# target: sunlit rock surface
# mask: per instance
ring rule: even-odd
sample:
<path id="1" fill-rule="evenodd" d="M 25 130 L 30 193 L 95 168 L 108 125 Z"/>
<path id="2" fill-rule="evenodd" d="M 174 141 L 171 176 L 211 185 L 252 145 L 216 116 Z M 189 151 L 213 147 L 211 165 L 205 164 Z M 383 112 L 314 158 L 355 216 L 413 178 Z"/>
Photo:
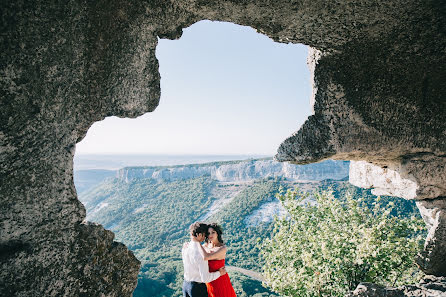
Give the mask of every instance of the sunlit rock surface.
<path id="1" fill-rule="evenodd" d="M 444 157 L 436 158 L 431 155 L 427 156 L 420 156 L 406 160 L 400 163 L 391 163 L 384 168 L 364 161 L 352 161 L 350 164 L 350 172 L 349 179 L 351 183 L 357 186 L 367 188 L 373 188 L 372 192 L 376 195 L 384 195 L 397 196 L 409 199 L 417 199 L 417 205 L 429 231 L 425 244 L 424 250 L 416 260 L 424 272 L 428 274 L 439 275 L 446 275 L 446 171 Z"/>
<path id="2" fill-rule="evenodd" d="M 408 199 L 414 199 L 418 200 L 427 199 L 433 199 L 446 196 L 446 157 L 436 157 L 431 154 L 422 154 L 424 155 L 413 156 L 404 159 L 400 162 L 396 161 L 391 161 L 386 165 L 377 165 L 363 161 L 352 161 L 350 164 L 350 182 L 358 187 L 371 188 L 374 194 L 396 196 Z"/>
<path id="3" fill-rule="evenodd" d="M 117 173 L 117 178 L 127 182 L 131 181 L 132 179 L 149 178 L 156 180 L 169 181 L 209 176 L 213 179 L 222 182 L 227 182 L 250 181 L 262 178 L 275 177 L 279 177 L 294 181 L 314 180 L 319 181 L 327 179 L 341 180 L 349 176 L 349 162 L 343 161 L 335 161 L 329 160 L 319 163 L 303 166 L 286 163 L 282 163 L 271 160 L 247 160 L 245 161 L 238 161 L 198 164 L 173 166 L 135 167 L 129 167 L 121 169 Z"/>
<path id="4" fill-rule="evenodd" d="M 262 223 L 268 223 L 273 221 L 276 216 L 280 218 L 286 217 L 287 213 L 286 209 L 283 206 L 280 201 L 271 197 L 269 201 L 265 203 L 261 204 L 259 208 L 253 211 L 253 213 L 248 216 L 244 219 L 244 223 L 248 226 L 256 226 Z"/>
<path id="5" fill-rule="evenodd" d="M 424 251 L 418 256 L 417 261 L 420 266 L 426 273 L 436 275 L 446 275 L 446 196 L 438 199 L 417 201 L 417 206 L 427 225 L 429 231 L 426 239 Z"/>
<path id="6" fill-rule="evenodd" d="M 350 174 L 349 181 L 355 186 L 372 189 L 372 193 L 376 195 L 385 195 L 401 197 L 407 199 L 414 199 L 417 197 L 416 193 L 418 186 L 416 182 L 409 179 L 403 178 L 397 170 L 389 168 L 390 167 L 385 168 L 363 161 L 352 161 L 350 165 Z"/>
<path id="7" fill-rule="evenodd" d="M 416 285 L 409 285 L 400 287 L 392 288 L 388 288 L 380 286 L 375 284 L 367 283 L 361 283 L 354 292 L 352 292 L 349 297 L 359 296 L 357 297 L 399 297 L 412 296 L 435 297 L 442 297 L 446 296 L 446 277 L 440 277 L 426 276 L 420 283 Z"/>
<path id="8" fill-rule="evenodd" d="M 414 176 L 418 194 L 434 196 L 439 191 L 437 177 L 443 176 L 444 167 L 430 164 L 442 164 L 445 155 L 446 107 L 445 7 L 442 1 L 405 1 L 399 0 L 373 1 L 253 1 L 66 1 L 62 3 L 43 1 L 3 1 L 1 5 L 0 64 L 0 216 L 1 278 L 0 296 L 130 296 L 135 284 L 139 263 L 126 248 L 112 241 L 112 235 L 101 227 L 83 224 L 85 210 L 77 198 L 73 183 L 72 164 L 75 144 L 81 140 L 91 125 L 107 116 L 135 117 L 154 110 L 160 98 L 160 78 L 155 51 L 158 38 L 180 38 L 183 28 L 203 19 L 226 21 L 250 26 L 279 42 L 304 43 L 316 49 L 312 58 L 314 78 L 314 113 L 298 131 L 281 145 L 276 156 L 278 160 L 307 163 L 330 158 L 346 160 L 363 160 L 383 166 L 404 160 L 412 156 L 429 155 L 431 159 L 409 165 L 415 174 L 423 165 L 433 169 L 422 176 Z M 442 268 L 434 265 L 426 271 L 442 275 Z M 437 242 L 446 240 L 439 234 Z"/>

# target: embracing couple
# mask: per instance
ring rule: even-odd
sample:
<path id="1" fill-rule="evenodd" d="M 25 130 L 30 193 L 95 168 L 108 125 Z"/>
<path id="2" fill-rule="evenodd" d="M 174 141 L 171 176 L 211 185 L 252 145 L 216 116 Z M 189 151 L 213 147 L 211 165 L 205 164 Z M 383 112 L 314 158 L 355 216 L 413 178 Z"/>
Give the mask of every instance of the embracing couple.
<path id="1" fill-rule="evenodd" d="M 184 244 L 182 251 L 182 256 L 184 267 L 183 297 L 237 297 L 225 268 L 226 247 L 223 243 L 221 227 L 214 223 L 208 225 L 197 221 L 190 226 L 190 242 Z M 204 245 L 200 244 L 205 241 Z"/>

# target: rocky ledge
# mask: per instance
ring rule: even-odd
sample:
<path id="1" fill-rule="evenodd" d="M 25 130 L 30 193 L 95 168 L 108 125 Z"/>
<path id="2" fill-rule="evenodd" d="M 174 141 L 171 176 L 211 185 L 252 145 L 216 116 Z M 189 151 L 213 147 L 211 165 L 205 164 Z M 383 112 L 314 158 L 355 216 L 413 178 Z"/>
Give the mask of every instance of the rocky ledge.
<path id="1" fill-rule="evenodd" d="M 399 287 L 385 287 L 370 283 L 362 283 L 357 287 L 355 291 L 351 293 L 348 297 L 363 297 L 367 296 L 370 297 L 397 297 L 412 296 L 435 297 L 446 297 L 446 277 L 426 276 L 419 284 L 415 285 L 407 285 Z"/>

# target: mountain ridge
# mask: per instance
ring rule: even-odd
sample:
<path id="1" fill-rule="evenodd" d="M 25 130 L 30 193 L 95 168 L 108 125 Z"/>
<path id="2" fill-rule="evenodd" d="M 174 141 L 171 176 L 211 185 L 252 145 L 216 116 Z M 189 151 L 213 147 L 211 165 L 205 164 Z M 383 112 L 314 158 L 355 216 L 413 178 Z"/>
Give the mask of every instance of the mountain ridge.
<path id="1" fill-rule="evenodd" d="M 306 165 L 296 165 L 288 163 L 283 163 L 275 161 L 271 158 L 264 158 L 260 159 L 255 159 L 231 161 L 224 161 L 199 164 L 193 164 L 170 166 L 149 166 L 127 167 L 117 170 L 116 177 L 124 182 L 128 182 L 133 179 L 150 178 L 150 179 L 167 181 L 187 179 L 208 176 L 214 180 L 222 182 L 251 181 L 262 178 L 279 177 L 294 181 L 301 181 L 308 180 L 319 181 L 327 179 L 341 180 L 348 176 L 349 166 L 349 161 L 340 161 L 328 160 L 318 163 Z"/>
<path id="2" fill-rule="evenodd" d="M 227 264 L 237 268 L 229 273 L 238 297 L 266 297 L 277 296 L 269 288 L 264 288 L 258 278 L 252 278 L 239 273 L 261 271 L 262 262 L 258 242 L 269 237 L 273 229 L 273 220 L 276 215 L 280 217 L 286 213 L 279 201 L 275 198 L 276 194 L 296 187 L 306 192 L 311 192 L 317 189 L 334 191 L 337 197 L 342 197 L 348 192 L 357 197 L 365 197 L 369 200 L 373 198 L 369 190 L 360 189 L 349 184 L 345 179 L 348 175 L 349 161 L 327 161 L 310 165 L 275 164 L 271 158 L 264 158 L 260 160 L 255 159 L 172 166 L 144 166 L 123 168 L 112 177 L 108 177 L 88 191 L 83 192 L 79 196 L 87 211 L 87 220 L 102 224 L 105 228 L 114 232 L 116 241 L 121 241 L 129 247 L 142 263 L 137 287 L 132 297 L 154 296 L 165 297 L 180 297 L 183 271 L 181 256 L 181 246 L 188 238 L 187 230 L 189 225 L 195 221 L 217 222 L 223 227 L 225 243 L 228 245 Z M 225 180 L 216 180 L 211 175 L 213 169 L 215 173 L 221 168 L 225 169 Z M 400 199 L 405 206 L 398 208 L 412 214 L 416 207 L 413 203 L 407 208 L 408 201 Z M 289 178 L 279 176 L 283 168 L 288 168 Z M 193 172 L 203 174 L 197 178 Z M 305 178 L 310 180 L 298 180 Z"/>

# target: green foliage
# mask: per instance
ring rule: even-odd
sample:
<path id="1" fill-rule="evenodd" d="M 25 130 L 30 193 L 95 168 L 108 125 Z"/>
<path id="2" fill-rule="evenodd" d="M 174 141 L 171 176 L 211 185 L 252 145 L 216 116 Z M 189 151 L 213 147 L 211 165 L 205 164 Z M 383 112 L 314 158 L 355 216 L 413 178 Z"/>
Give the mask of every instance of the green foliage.
<path id="1" fill-rule="evenodd" d="M 136 179 L 127 183 L 117 179 L 108 180 L 95 189 L 81 197 L 87 208 L 88 219 L 103 224 L 105 228 L 113 230 L 117 240 L 126 244 L 143 264 L 138 279 L 138 286 L 133 296 L 181 296 L 182 272 L 181 248 L 182 243 L 188 239 L 188 228 L 191 223 L 197 220 L 207 209 L 212 201 L 209 191 L 213 187 L 215 182 L 207 177 L 200 178 L 183 180 L 171 182 L 157 182 L 151 179 Z M 107 203 L 106 207 L 101 207 L 102 203 Z"/>
<path id="2" fill-rule="evenodd" d="M 102 224 L 115 232 L 116 238 L 126 243 L 133 251 L 144 248 L 150 250 L 157 250 L 169 243 L 175 242 L 181 247 L 181 241 L 187 239 L 187 230 L 190 223 L 199 218 L 200 214 L 206 210 L 210 203 L 209 190 L 213 183 L 210 179 L 203 177 L 201 178 L 184 180 L 167 183 L 158 183 L 150 179 L 139 179 L 126 183 L 116 179 L 104 185 L 100 190 L 99 200 L 105 195 L 107 206 L 96 212 L 92 209 L 88 219 Z"/>
<path id="3" fill-rule="evenodd" d="M 420 218 L 407 218 L 391 215 L 395 205 L 389 202 L 385 208 L 379 201 L 372 202 L 370 198 L 355 200 L 348 194 L 341 199 L 336 199 L 332 192 L 324 191 L 314 194 L 314 201 L 308 199 L 308 195 L 295 190 L 289 190 L 285 193 L 281 193 L 278 197 L 289 213 L 289 217 L 275 220 L 273 237 L 264 241 L 262 245 L 262 252 L 264 259 L 264 276 L 268 285 L 275 291 L 286 296 L 344 296 L 346 292 L 355 288 L 362 281 L 388 285 L 395 285 L 416 280 L 419 276 L 414 262 L 414 258 L 421 245 L 424 224 Z"/>
<path id="4" fill-rule="evenodd" d="M 238 191 L 234 198 L 206 221 L 221 223 L 224 232 L 223 237 L 228 246 L 227 264 L 259 272 L 265 260 L 260 257 L 261 249 L 258 242 L 270 237 L 274 229 L 274 224 L 264 222 L 254 226 L 247 224 L 247 218 L 266 202 L 276 201 L 275 196 L 281 187 L 292 187 L 293 183 L 281 179 L 273 178 L 257 180 L 253 182 L 241 184 L 222 183 L 212 180 L 208 175 L 204 177 L 167 182 L 150 179 L 136 179 L 128 182 L 118 179 L 108 179 L 95 188 L 80 195 L 81 200 L 87 208 L 88 220 L 100 223 L 115 233 L 115 240 L 125 243 L 135 254 L 142 263 L 141 271 L 138 277 L 138 284 L 133 297 L 154 296 L 182 296 L 183 268 L 181 257 L 182 243 L 188 239 L 187 229 L 189 225 L 207 213 L 209 208 L 219 197 L 212 196 L 216 189 L 218 193 Z M 230 276 L 238 297 L 251 296 L 277 296 L 270 289 L 262 287 L 261 282 L 231 271 Z M 345 182 L 327 181 L 317 185 L 323 189 L 332 188 L 335 196 L 343 197 L 346 192 L 353 192 L 355 196 L 364 196 L 364 205 L 373 206 L 376 197 L 371 195 L 370 191 L 357 188 Z M 402 209 L 404 214 L 411 214 L 416 209 L 413 202 L 402 199 L 383 197 L 379 203 L 385 206 L 389 201 L 393 201 Z"/>
<path id="5" fill-rule="evenodd" d="M 231 281 L 235 290 L 237 297 L 267 297 L 278 296 L 265 287 L 259 286 L 259 281 L 254 280 L 248 277 L 243 274 L 235 272 L 231 272 L 230 275 Z"/>
<path id="6" fill-rule="evenodd" d="M 381 208 L 387 208 L 390 204 L 395 205 L 391 209 L 390 215 L 409 218 L 413 216 L 421 218 L 419 211 L 415 204 L 414 200 L 408 200 L 401 198 L 389 196 L 380 196 L 377 201 L 377 196 L 372 194 L 370 189 L 364 189 L 355 186 L 346 181 L 342 182 L 330 180 L 326 180 L 321 182 L 318 188 L 321 191 L 327 190 L 332 191 L 334 197 L 342 200 L 349 195 L 355 199 L 359 198 L 363 201 L 361 205 L 366 206 L 371 209 L 377 204 Z"/>
<path id="7" fill-rule="evenodd" d="M 224 184 L 220 184 L 208 177 L 190 179 L 168 182 L 158 182 L 152 179 L 137 179 L 127 182 L 117 179 L 109 179 L 80 197 L 87 209 L 88 220 L 100 223 L 115 233 L 115 240 L 123 242 L 133 251 L 142 264 L 134 297 L 153 296 L 182 296 L 183 268 L 181 257 L 181 246 L 188 238 L 188 226 L 206 213 L 211 204 L 216 199 L 210 192 L 217 187 L 227 187 L 244 188 L 234 198 L 212 217 L 206 220 L 210 222 L 217 221 L 223 225 L 225 241 L 228 245 L 227 264 L 248 269 L 260 269 L 259 251 L 257 245 L 257 238 L 269 235 L 272 230 L 271 224 L 247 227 L 243 220 L 264 202 L 273 199 L 279 188 L 279 180 L 273 179 L 255 181 L 251 184 L 241 186 Z M 276 296 L 268 289 L 262 286 L 261 282 L 245 277 L 233 277 L 230 271 L 231 280 L 238 296 Z"/>
<path id="8" fill-rule="evenodd" d="M 272 231 L 272 226 L 270 223 L 256 225 L 258 226 L 248 227 L 245 221 L 246 217 L 250 214 L 262 204 L 273 199 L 278 191 L 280 186 L 280 179 L 266 179 L 255 182 L 250 186 L 240 192 L 230 203 L 214 216 L 208 219 L 209 222 L 217 222 L 223 226 L 224 238 L 229 248 L 227 254 L 227 264 L 240 267 L 247 269 L 251 269 L 259 271 L 261 269 L 260 254 L 260 250 L 258 244 L 258 238 L 268 237 Z"/>

